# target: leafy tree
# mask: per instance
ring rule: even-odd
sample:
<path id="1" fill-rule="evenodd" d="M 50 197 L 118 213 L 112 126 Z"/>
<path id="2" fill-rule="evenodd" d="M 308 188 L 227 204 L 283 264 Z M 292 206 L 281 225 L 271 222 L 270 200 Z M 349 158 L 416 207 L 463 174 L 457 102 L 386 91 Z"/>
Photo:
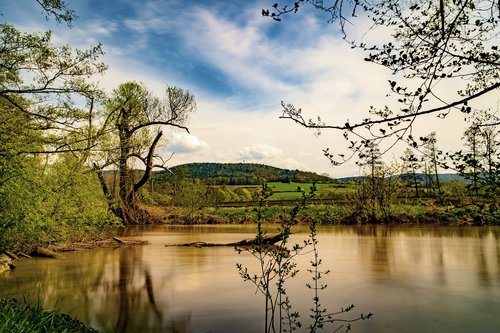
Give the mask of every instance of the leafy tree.
<path id="1" fill-rule="evenodd" d="M 290 119 L 303 126 L 317 130 L 334 129 L 343 131 L 349 148 L 356 152 L 369 151 L 368 141 L 378 142 L 390 137 L 397 141 L 404 141 L 414 147 L 420 145 L 413 137 L 413 125 L 417 117 L 435 115 L 439 118 L 446 118 L 450 112 L 471 113 L 471 102 L 480 100 L 484 103 L 483 97 L 493 94 L 500 88 L 500 55 L 498 46 L 500 2 L 493 0 L 463 0 L 443 1 L 423 0 L 411 1 L 393 0 L 379 1 L 357 0 L 337 0 L 325 1 L 299 0 L 291 4 L 274 4 L 271 9 L 263 9 L 262 14 L 280 22 L 288 13 L 296 13 L 307 3 L 330 15 L 330 22 L 338 22 L 346 40 L 355 48 L 360 48 L 367 53 L 365 60 L 385 67 L 394 75 L 394 80 L 389 80 L 389 94 L 400 105 L 396 108 L 384 107 L 370 107 L 370 115 L 359 121 L 327 124 L 319 116 L 316 120 L 306 118 L 299 107 L 282 102 L 283 112 L 281 118 Z M 354 39 L 346 28 L 346 22 L 355 23 L 357 17 L 368 17 L 372 22 L 371 30 L 391 31 L 391 37 L 388 41 L 380 43 L 359 42 Z M 338 157 L 326 149 L 324 154 L 335 164 L 345 162 L 345 156 Z M 452 83 L 459 87 L 453 95 L 449 88 Z M 495 118 L 491 124 L 499 124 L 499 119 Z"/>
<path id="2" fill-rule="evenodd" d="M 114 145 L 109 146 L 109 142 L 105 142 L 104 150 L 109 153 L 105 156 L 100 156 L 101 160 L 94 163 L 94 167 L 99 175 L 103 192 L 106 196 L 114 213 L 127 224 L 151 222 L 152 217 L 145 210 L 140 207 L 140 190 L 148 182 L 154 167 L 164 167 L 165 161 L 155 152 L 163 134 L 162 129 L 166 126 L 188 130 L 184 125 L 190 113 L 194 111 L 196 106 L 193 95 L 181 88 L 168 86 L 163 99 L 156 97 L 142 84 L 135 82 L 127 82 L 118 86 L 106 103 L 105 121 L 100 132 L 109 132 L 113 139 Z M 111 165 L 116 167 L 118 171 L 118 193 L 112 193 L 105 181 L 101 170 Z M 140 163 L 144 167 L 143 171 L 133 169 L 134 163 Z M 134 174 L 140 174 L 137 181 Z"/>
<path id="3" fill-rule="evenodd" d="M 248 189 L 237 187 L 234 191 L 234 193 L 238 196 L 241 201 L 251 201 L 252 199 L 252 195 Z"/>
<path id="4" fill-rule="evenodd" d="M 416 196 L 419 196 L 419 188 L 418 184 L 419 182 L 419 178 L 417 172 L 421 166 L 419 159 L 415 156 L 414 152 L 409 148 L 408 148 L 404 151 L 404 155 L 401 158 L 402 160 L 405 164 L 405 169 L 410 172 L 414 187 Z"/>
<path id="5" fill-rule="evenodd" d="M 209 187 L 200 181 L 201 180 L 184 178 L 175 183 L 175 188 L 173 202 L 176 206 L 186 208 L 189 221 L 192 221 L 196 212 L 205 207 L 213 201 L 212 193 Z"/>
<path id="6" fill-rule="evenodd" d="M 381 154 L 380 150 L 376 144 L 370 143 L 370 148 L 365 152 L 360 155 L 360 160 L 356 163 L 364 168 L 368 169 L 367 174 L 363 182 L 359 195 L 359 199 L 362 206 L 360 208 L 364 209 L 367 205 L 370 209 L 371 222 L 375 222 L 377 218 L 376 210 L 377 206 L 384 207 L 384 192 L 383 190 L 385 179 L 383 168 L 384 165 L 381 159 Z"/>
<path id="7" fill-rule="evenodd" d="M 470 126 L 464 131 L 465 148 L 459 151 L 447 154 L 453 164 L 453 168 L 459 172 L 464 177 L 472 182 L 472 190 L 477 195 L 485 195 L 494 201 L 498 194 L 498 186 L 500 170 L 500 154 L 499 143 L 497 139 L 498 131 L 497 126 L 489 124 L 489 117 L 482 113 L 482 115 L 475 118 Z M 488 123 L 488 126 L 483 126 L 484 122 Z"/>
<path id="8" fill-rule="evenodd" d="M 97 178 L 85 164 L 92 142 L 96 141 L 95 136 L 84 123 L 92 123 L 94 103 L 102 96 L 97 86 L 89 80 L 92 76 L 103 73 L 107 67 L 97 59 L 103 54 L 100 44 L 85 50 L 75 50 L 68 46 L 53 46 L 51 33 L 29 33 L 20 31 L 8 23 L 2 23 L 0 27 L 0 248 L 13 248 L 29 250 L 34 246 L 55 241 L 80 239 L 101 234 L 116 221 L 107 214 L 107 207 L 100 190 Z M 70 25 L 76 16 L 63 0 L 36 0 L 47 18 L 51 17 Z"/>
<path id="9" fill-rule="evenodd" d="M 438 168 L 440 164 L 440 155 L 442 155 L 442 151 L 438 149 L 437 144 L 436 132 L 432 132 L 425 137 L 421 137 L 420 139 L 423 143 L 425 150 L 425 156 L 430 163 L 430 164 L 433 169 L 434 177 L 432 178 L 435 182 L 438 193 L 438 196 L 442 194 L 440 181 L 439 178 Z"/>

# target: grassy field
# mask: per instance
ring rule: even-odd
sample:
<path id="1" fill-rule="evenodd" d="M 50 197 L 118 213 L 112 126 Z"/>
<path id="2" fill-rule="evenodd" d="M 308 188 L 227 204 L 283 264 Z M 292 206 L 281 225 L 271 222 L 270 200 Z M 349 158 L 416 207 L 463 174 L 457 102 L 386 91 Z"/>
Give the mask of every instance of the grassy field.
<path id="1" fill-rule="evenodd" d="M 312 183 L 299 183 L 293 182 L 289 183 L 275 182 L 271 182 L 267 184 L 269 188 L 273 190 L 273 194 L 268 200 L 299 200 L 302 196 L 301 191 L 298 191 L 299 188 L 307 193 L 312 185 Z M 316 184 L 316 197 L 321 198 L 325 198 L 335 196 L 342 196 L 343 194 L 354 193 L 357 189 L 356 185 L 346 184 L 324 183 Z M 261 187 L 257 185 L 255 186 L 240 186 L 257 192 Z"/>

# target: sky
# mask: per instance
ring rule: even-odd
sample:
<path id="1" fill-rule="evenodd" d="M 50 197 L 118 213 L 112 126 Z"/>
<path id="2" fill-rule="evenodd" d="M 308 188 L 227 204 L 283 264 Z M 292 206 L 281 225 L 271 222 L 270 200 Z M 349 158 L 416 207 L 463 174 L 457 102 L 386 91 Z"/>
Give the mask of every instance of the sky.
<path id="1" fill-rule="evenodd" d="M 337 177 L 358 175 L 361 171 L 354 161 L 334 168 L 323 155 L 322 150 L 328 148 L 337 153 L 343 153 L 344 142 L 341 132 L 325 131 L 318 135 L 286 119 L 279 119 L 282 101 L 301 107 L 307 119 L 320 115 L 327 123 L 343 124 L 348 119 L 353 122 L 367 116 L 370 105 L 382 106 L 386 104 L 391 74 L 386 68 L 362 61 L 366 54 L 352 48 L 343 40 L 336 24 L 327 23 L 327 17 L 307 6 L 300 14 L 287 16 L 281 23 L 261 16 L 261 9 L 272 7 L 272 1 L 224 0 L 183 1 L 179 0 L 69 0 L 69 6 L 79 17 L 71 27 L 45 19 L 41 9 L 34 0 L 17 0 L 0 2 L 1 19 L 15 25 L 18 29 L 29 32 L 52 30 L 55 44 L 84 49 L 101 42 L 106 54 L 102 59 L 110 68 L 99 80 L 101 85 L 108 93 L 121 83 L 133 80 L 140 81 L 160 96 L 167 85 L 175 85 L 188 90 L 196 96 L 197 110 L 190 118 L 188 125 L 190 134 L 174 129 L 170 131 L 161 149 L 164 154 L 174 153 L 169 166 L 192 162 L 247 162 L 267 164 L 283 168 L 306 170 Z M 461 116 L 452 116 L 441 122 L 431 118 L 416 122 L 415 127 L 423 135 L 437 130 L 439 146 L 460 149 L 463 120 Z M 361 18 L 348 27 L 352 33 L 366 38 L 367 24 Z M 384 155 L 387 162 L 398 158 L 405 147 L 399 145 Z M 384 37 L 373 33 L 369 36 L 376 41 Z"/>

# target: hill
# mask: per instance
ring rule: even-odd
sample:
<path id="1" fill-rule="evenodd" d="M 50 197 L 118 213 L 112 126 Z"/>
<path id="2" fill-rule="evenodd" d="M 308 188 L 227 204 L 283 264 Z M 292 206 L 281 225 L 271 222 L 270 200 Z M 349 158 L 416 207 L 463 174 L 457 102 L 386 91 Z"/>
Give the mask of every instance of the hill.
<path id="1" fill-rule="evenodd" d="M 333 182 L 331 178 L 310 172 L 295 170 L 283 169 L 262 164 L 248 163 L 188 163 L 170 168 L 171 173 L 165 171 L 155 172 L 154 176 L 155 180 L 162 181 L 168 181 L 173 178 L 178 177 L 186 177 L 200 179 L 214 185 L 257 185 L 266 182 Z"/>

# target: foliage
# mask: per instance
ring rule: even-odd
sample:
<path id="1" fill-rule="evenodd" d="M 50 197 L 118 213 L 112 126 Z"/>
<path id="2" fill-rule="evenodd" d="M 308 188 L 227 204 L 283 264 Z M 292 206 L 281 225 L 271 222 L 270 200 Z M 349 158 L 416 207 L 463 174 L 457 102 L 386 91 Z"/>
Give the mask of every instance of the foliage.
<path id="1" fill-rule="evenodd" d="M 90 104 L 101 96 L 99 89 L 87 79 L 93 76 L 105 72 L 106 66 L 96 60 L 103 54 L 100 44 L 87 50 L 73 50 L 68 46 L 53 47 L 51 40 L 51 33 L 35 34 L 21 32 L 9 24 L 1 24 L 0 29 L 0 45 L 2 49 L 0 53 L 0 102 L 3 107 L 29 119 L 31 128 L 46 133 L 45 145 L 25 152 L 62 152 L 72 150 L 72 146 L 80 143 L 85 133 L 75 123 L 88 119 L 91 107 L 86 111 L 75 105 L 75 100 L 80 99 L 88 100 Z"/>
<path id="2" fill-rule="evenodd" d="M 497 139 L 498 131 L 498 125 L 493 125 L 483 126 L 484 122 L 488 122 L 488 118 L 479 118 L 472 122 L 464 133 L 465 147 L 459 151 L 446 154 L 454 168 L 458 171 L 462 176 L 470 182 L 468 186 L 469 190 L 475 195 L 485 197 L 491 204 L 496 204 L 500 195 L 500 144 Z"/>
<path id="3" fill-rule="evenodd" d="M 102 93 L 94 83 L 93 77 L 104 72 L 107 66 L 98 61 L 103 52 L 99 44 L 86 50 L 74 50 L 67 45 L 53 46 L 51 33 L 34 33 L 22 32 L 6 22 L 0 26 L 0 155 L 0 247 L 28 251 L 35 246 L 57 241 L 100 237 L 118 222 L 108 214 L 106 203 L 100 191 L 96 177 L 87 166 L 89 151 L 94 147 L 95 133 L 89 130 L 93 118 L 95 101 L 102 99 Z M 62 0 L 37 0 L 46 15 L 69 24 L 76 17 Z"/>
<path id="4" fill-rule="evenodd" d="M 210 204 L 213 199 L 210 192 L 209 187 L 204 184 L 199 180 L 195 179 L 194 180 L 188 179 L 183 179 L 175 182 L 175 188 L 173 198 L 173 204 L 177 206 L 185 208 L 187 211 L 188 220 L 189 218 L 191 220 L 196 212 Z"/>
<path id="5" fill-rule="evenodd" d="M 290 182 L 328 182 L 333 181 L 328 177 L 322 176 L 315 173 L 295 170 L 282 169 L 266 165 L 251 163 L 191 163 L 180 165 L 169 168 L 172 173 L 162 172 L 154 175 L 157 180 L 168 180 L 172 178 L 172 175 L 180 174 L 187 175 L 191 177 L 205 180 L 209 185 L 260 185 L 264 183 L 277 182 L 289 183 Z"/>
<path id="6" fill-rule="evenodd" d="M 58 241 L 89 239 L 102 236 L 119 223 L 116 219 L 109 215 L 106 203 L 101 193 L 97 179 L 91 171 L 80 165 L 78 161 L 69 156 L 54 163 L 48 164 L 42 160 L 25 156 L 8 161 L 15 164 L 16 170 L 3 183 L 0 187 L 0 248 L 8 248 L 28 251 L 37 245 L 42 245 Z"/>
<path id="7" fill-rule="evenodd" d="M 92 333 L 97 331 L 85 325 L 81 322 L 68 316 L 54 311 L 46 311 L 38 307 L 31 307 L 25 304 L 21 304 L 13 300 L 0 299 L 0 332 L 11 333 L 28 333 L 51 332 L 71 332 Z"/>

